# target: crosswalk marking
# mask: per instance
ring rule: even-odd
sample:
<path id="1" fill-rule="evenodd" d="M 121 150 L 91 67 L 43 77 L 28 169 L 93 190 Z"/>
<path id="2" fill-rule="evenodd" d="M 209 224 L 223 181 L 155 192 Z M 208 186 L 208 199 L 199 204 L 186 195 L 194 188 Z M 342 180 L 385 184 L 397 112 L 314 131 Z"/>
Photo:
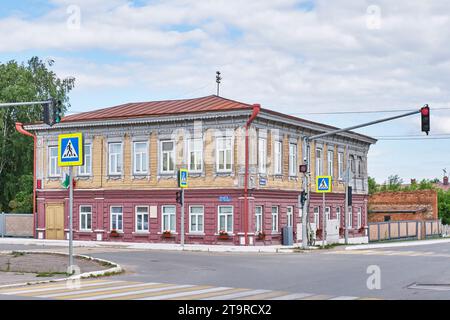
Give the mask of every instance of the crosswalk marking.
<path id="1" fill-rule="evenodd" d="M 176 284 L 149 282 L 147 283 L 122 280 L 99 280 L 81 279 L 79 287 L 72 289 L 64 283 L 58 282 L 10 288 L 0 289 L 0 300 L 1 295 L 29 297 L 38 299 L 79 300 L 235 300 L 325 300 L 343 300 L 358 299 L 358 297 L 348 296 L 334 296 L 321 294 L 279 291 L 262 289 L 235 288 L 205 285 Z"/>
<path id="2" fill-rule="evenodd" d="M 417 257 L 421 256 L 432 257 L 449 257 L 450 259 L 450 254 L 446 254 L 438 253 L 430 251 L 404 251 L 382 250 L 342 250 L 338 251 L 324 252 L 324 254 L 333 255 L 337 254 L 340 255 L 370 255 L 393 256 L 402 256 Z"/>

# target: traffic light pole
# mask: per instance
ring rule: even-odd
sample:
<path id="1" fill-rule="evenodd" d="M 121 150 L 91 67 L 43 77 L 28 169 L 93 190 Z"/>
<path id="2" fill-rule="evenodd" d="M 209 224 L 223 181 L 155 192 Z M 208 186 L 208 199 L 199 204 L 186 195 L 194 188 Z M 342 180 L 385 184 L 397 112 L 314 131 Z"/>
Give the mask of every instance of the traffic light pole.
<path id="1" fill-rule="evenodd" d="M 181 234 L 181 244 L 182 248 L 184 248 L 185 240 L 185 214 L 184 195 L 184 188 L 181 188 L 180 193 L 181 191 L 181 226 L 180 230 Z"/>
<path id="2" fill-rule="evenodd" d="M 48 101 L 39 101 L 27 102 L 9 103 L 0 103 L 0 108 L 5 107 L 24 106 L 36 105 L 43 104 L 47 104 L 51 103 L 51 100 L 46 100 Z"/>
<path id="3" fill-rule="evenodd" d="M 311 142 L 321 138 L 356 129 L 373 125 L 384 122 L 390 121 L 401 118 L 416 114 L 421 113 L 423 108 L 421 108 L 421 109 L 391 117 L 381 119 L 345 128 L 341 129 L 337 129 L 332 131 L 326 132 L 308 137 L 304 137 L 304 148 L 306 151 L 305 164 L 307 164 L 307 171 L 304 175 L 304 187 L 306 195 L 306 200 L 303 208 L 302 225 L 302 248 L 307 249 L 308 247 L 307 238 L 304 236 L 307 235 L 307 226 L 309 210 L 310 198 L 311 197 L 310 192 L 310 174 Z M 346 242 L 348 242 L 348 226 L 346 221 L 345 230 L 345 234 Z M 345 213 L 345 221 L 347 220 L 348 208 Z M 426 105 L 424 108 L 429 108 Z M 348 168 L 348 162 L 347 165 Z M 347 201 L 347 195 L 346 198 Z"/>

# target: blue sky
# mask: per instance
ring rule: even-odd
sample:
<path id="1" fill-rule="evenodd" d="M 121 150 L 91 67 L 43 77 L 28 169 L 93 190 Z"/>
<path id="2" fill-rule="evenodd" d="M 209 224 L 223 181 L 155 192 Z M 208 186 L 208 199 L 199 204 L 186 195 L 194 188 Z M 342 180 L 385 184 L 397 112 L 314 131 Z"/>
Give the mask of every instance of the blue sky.
<path id="1" fill-rule="evenodd" d="M 446 15 L 450 8 L 444 1 L 425 2 L 418 0 L 387 1 L 265 0 L 257 1 L 217 0 L 168 0 L 164 1 L 90 0 L 13 1 L 3 0 L 0 4 L 0 61 L 14 60 L 25 61 L 35 55 L 56 60 L 53 70 L 61 77 L 76 77 L 76 87 L 71 94 L 71 112 L 80 112 L 127 102 L 198 97 L 215 93 L 215 71 L 221 70 L 223 78 L 220 95 L 248 103 L 259 103 L 264 107 L 341 127 L 393 115 L 382 110 L 417 109 L 428 102 L 432 109 L 431 138 L 450 137 L 450 48 L 447 44 L 450 37 L 450 21 Z M 450 169 L 449 139 L 411 140 L 380 140 L 369 152 L 369 173 L 382 183 L 390 174 L 399 174 L 404 180 L 441 177 L 443 168 Z M 381 138 L 396 136 L 415 138 L 421 134 L 419 115 L 359 130 L 362 133 Z M 379 113 L 365 113 L 314 115 L 309 113 L 337 111 L 379 111 Z"/>

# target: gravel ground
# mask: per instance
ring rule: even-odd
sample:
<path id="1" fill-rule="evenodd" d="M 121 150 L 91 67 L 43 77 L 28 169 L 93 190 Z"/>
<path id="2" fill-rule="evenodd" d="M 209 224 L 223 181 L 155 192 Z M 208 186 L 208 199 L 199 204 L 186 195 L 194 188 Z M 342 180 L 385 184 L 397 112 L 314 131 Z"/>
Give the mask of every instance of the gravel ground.
<path id="1" fill-rule="evenodd" d="M 3 278 L 9 275 L 12 277 L 21 273 L 33 273 L 35 280 L 42 280 L 42 277 L 36 277 L 37 274 L 48 273 L 64 273 L 67 271 L 68 257 L 64 255 L 41 253 L 18 253 L 16 252 L 12 254 L 0 254 L 0 271 L 3 275 Z M 86 272 L 102 270 L 110 268 L 110 266 L 99 263 L 98 262 L 80 258 L 74 258 L 74 262 L 80 269 L 82 273 Z M 56 274 L 53 276 L 61 276 Z"/>

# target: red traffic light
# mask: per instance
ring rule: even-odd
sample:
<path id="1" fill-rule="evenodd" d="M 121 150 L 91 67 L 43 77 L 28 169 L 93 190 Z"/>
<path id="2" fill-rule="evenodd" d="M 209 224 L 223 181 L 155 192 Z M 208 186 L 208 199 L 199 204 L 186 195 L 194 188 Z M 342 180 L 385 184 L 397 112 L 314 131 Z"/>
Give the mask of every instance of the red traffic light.
<path id="1" fill-rule="evenodd" d="M 424 116 L 428 116 L 429 114 L 429 110 L 430 112 L 428 105 L 425 106 L 421 108 L 421 114 Z"/>

